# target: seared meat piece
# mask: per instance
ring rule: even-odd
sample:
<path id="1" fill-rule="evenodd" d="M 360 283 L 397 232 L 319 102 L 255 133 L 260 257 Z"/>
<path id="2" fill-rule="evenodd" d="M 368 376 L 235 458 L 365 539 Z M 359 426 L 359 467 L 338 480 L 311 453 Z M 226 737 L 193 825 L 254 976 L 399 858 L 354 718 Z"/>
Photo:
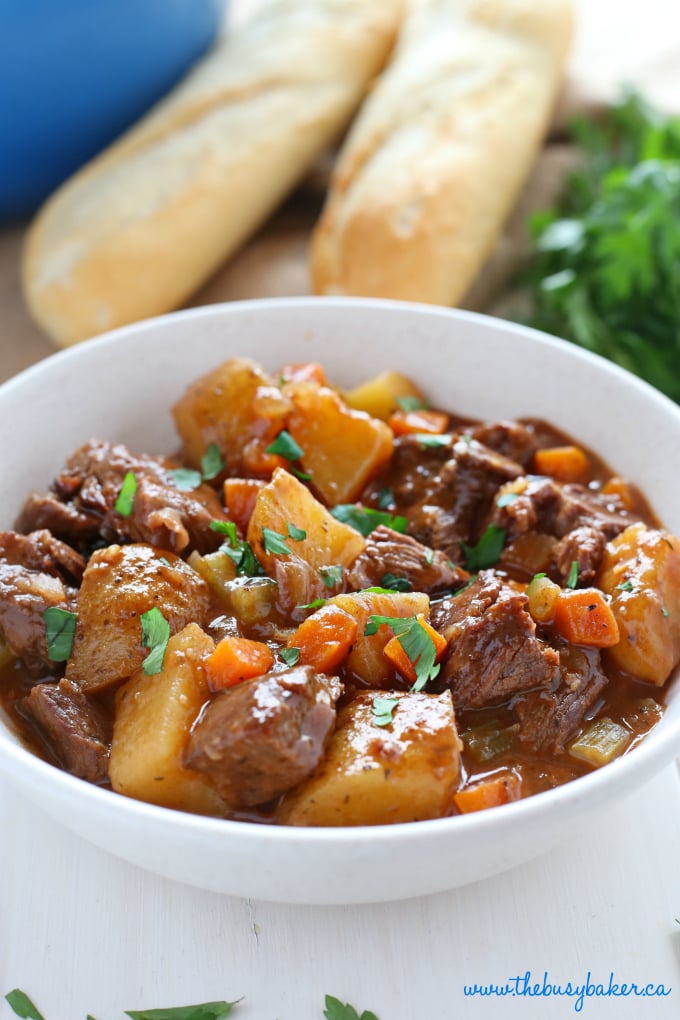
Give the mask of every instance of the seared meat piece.
<path id="1" fill-rule="evenodd" d="M 163 554 L 148 544 L 133 544 L 124 546 L 114 545 L 95 551 L 89 560 L 77 598 L 77 621 L 72 653 L 66 669 L 67 675 L 85 690 L 96 690 L 116 683 L 132 674 L 140 667 L 148 652 L 141 642 L 142 635 L 140 616 L 155 607 L 160 610 L 174 634 L 193 621 L 202 626 L 207 622 L 210 599 L 208 585 L 194 570 L 170 552 Z"/>
<path id="2" fill-rule="evenodd" d="M 537 449 L 536 438 L 530 429 L 518 422 L 502 420 L 498 422 L 487 422 L 471 428 L 469 432 L 473 439 L 521 465 L 526 469 Z"/>
<path id="3" fill-rule="evenodd" d="M 365 549 L 354 562 L 347 574 L 347 580 L 351 590 L 382 585 L 384 575 L 389 573 L 409 581 L 411 590 L 429 593 L 442 592 L 461 587 L 468 579 L 469 575 L 463 570 L 453 566 L 441 551 L 434 551 L 408 536 L 394 531 L 381 524 L 368 536 Z"/>
<path id="4" fill-rule="evenodd" d="M 249 807 L 264 803 L 296 785 L 312 773 L 320 759 L 335 722 L 334 702 L 339 691 L 327 678 L 318 676 L 310 666 L 299 666 L 277 673 L 269 673 L 218 693 L 205 709 L 192 730 L 185 754 L 184 764 L 209 776 L 224 799 L 231 807 Z"/>
<path id="5" fill-rule="evenodd" d="M 179 490 L 170 471 L 177 466 L 169 461 L 132 453 L 122 444 L 113 445 L 93 440 L 74 453 L 52 485 L 52 493 L 42 497 L 34 495 L 27 501 L 17 521 L 17 530 L 25 531 L 47 526 L 53 533 L 86 551 L 98 538 L 108 542 L 124 541 L 143 542 L 180 553 L 191 548 L 203 553 L 216 549 L 223 539 L 210 528 L 210 521 L 226 518 L 215 490 L 204 484 L 189 492 Z M 117 512 L 115 507 L 125 476 L 130 472 L 135 475 L 136 487 L 131 514 L 125 516 Z"/>
<path id="6" fill-rule="evenodd" d="M 576 561 L 578 568 L 578 586 L 586 586 L 592 583 L 598 573 L 607 542 L 605 535 L 598 527 L 591 525 L 581 525 L 565 535 L 556 546 L 554 552 L 555 563 L 563 581 L 569 577 L 572 563 Z"/>
<path id="7" fill-rule="evenodd" d="M 43 614 L 48 607 L 56 607 L 74 612 L 76 592 L 65 586 L 60 578 L 16 564 L 0 562 L 0 628 L 7 644 L 13 654 L 22 659 L 30 674 L 37 677 L 46 675 L 51 667 L 47 652 L 46 633 Z"/>
<path id="8" fill-rule="evenodd" d="M 65 582 L 79 584 L 85 568 L 85 559 L 67 544 L 58 540 L 45 528 L 26 535 L 13 531 L 0 532 L 0 559 L 12 564 L 19 565 L 41 572 L 60 576 Z"/>
<path id="9" fill-rule="evenodd" d="M 433 626 L 448 639 L 448 645 L 436 686 L 451 687 L 455 709 L 477 708 L 502 703 L 517 693 L 535 688 L 552 688 L 558 683 L 559 658 L 557 652 L 537 637 L 535 624 L 527 609 L 527 597 L 502 580 L 493 570 L 480 572 L 476 580 L 458 595 L 432 605 L 430 617 Z"/>
<path id="10" fill-rule="evenodd" d="M 601 669 L 599 650 L 564 645 L 559 651 L 561 682 L 555 691 L 538 690 L 519 695 L 512 701 L 512 708 L 519 724 L 519 736 L 521 741 L 536 751 L 551 753 L 562 751 L 568 741 L 574 737 L 582 724 L 586 712 L 594 705 L 608 681 Z"/>
<path id="11" fill-rule="evenodd" d="M 73 775 L 93 783 L 104 783 L 108 777 L 108 763 L 111 734 L 111 725 L 106 713 L 92 702 L 77 686 L 67 679 L 63 679 L 56 683 L 37 684 L 20 704 L 23 714 L 34 721 L 43 733 L 60 766 Z"/>
<path id="12" fill-rule="evenodd" d="M 487 513 L 492 499 L 499 486 L 522 475 L 524 471 L 520 465 L 469 437 L 453 436 L 448 444 L 425 448 L 416 436 L 404 436 L 396 440 L 394 457 L 388 478 L 396 503 L 409 520 L 409 533 L 420 542 L 441 551 L 455 563 L 461 562 L 460 541 L 475 540 L 479 524 Z"/>

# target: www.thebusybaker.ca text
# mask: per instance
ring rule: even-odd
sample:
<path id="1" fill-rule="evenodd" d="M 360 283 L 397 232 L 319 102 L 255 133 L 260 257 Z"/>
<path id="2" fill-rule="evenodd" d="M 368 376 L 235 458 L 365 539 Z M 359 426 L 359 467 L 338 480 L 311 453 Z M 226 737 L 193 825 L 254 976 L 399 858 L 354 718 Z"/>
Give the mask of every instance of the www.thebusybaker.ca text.
<path id="1" fill-rule="evenodd" d="M 574 1012 L 581 1012 L 586 998 L 644 997 L 649 998 L 670 996 L 672 988 L 661 983 L 648 982 L 642 983 L 629 981 L 619 982 L 615 980 L 614 972 L 610 972 L 608 982 L 596 982 L 589 971 L 582 983 L 568 981 L 560 983 L 549 980 L 548 971 L 544 972 L 542 982 L 535 981 L 531 971 L 509 978 L 503 983 L 497 983 L 464 985 L 463 990 L 465 997 L 564 997 L 573 999 Z"/>

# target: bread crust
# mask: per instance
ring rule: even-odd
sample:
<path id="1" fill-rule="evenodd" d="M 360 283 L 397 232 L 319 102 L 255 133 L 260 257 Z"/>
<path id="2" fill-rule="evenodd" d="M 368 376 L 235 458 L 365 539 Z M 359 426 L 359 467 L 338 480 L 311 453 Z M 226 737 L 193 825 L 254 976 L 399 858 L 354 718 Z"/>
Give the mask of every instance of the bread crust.
<path id="1" fill-rule="evenodd" d="M 61 345 L 71 344 L 108 329 L 174 309 L 184 302 L 265 220 L 301 178 L 321 151 L 346 127 L 374 75 L 381 69 L 393 43 L 402 12 L 399 0 L 270 0 L 252 20 L 233 30 L 170 95 L 126 135 L 65 183 L 43 207 L 29 230 L 23 258 L 23 290 L 30 311 L 42 328 Z"/>
<path id="2" fill-rule="evenodd" d="M 313 236 L 310 269 L 316 293 L 377 296 L 449 305 L 459 304 L 489 254 L 527 176 L 544 137 L 559 85 L 572 29 L 572 13 L 570 0 L 416 0 L 392 59 L 352 127 L 335 168 L 326 204 Z"/>

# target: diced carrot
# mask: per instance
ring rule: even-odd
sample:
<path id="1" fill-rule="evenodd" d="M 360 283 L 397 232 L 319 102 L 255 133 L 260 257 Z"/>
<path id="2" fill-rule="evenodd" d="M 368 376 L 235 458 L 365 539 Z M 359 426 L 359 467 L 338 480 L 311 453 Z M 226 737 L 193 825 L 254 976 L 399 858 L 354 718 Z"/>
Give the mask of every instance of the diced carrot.
<path id="1" fill-rule="evenodd" d="M 238 478 L 225 479 L 224 486 L 224 500 L 228 516 L 235 522 L 241 533 L 245 534 L 258 494 L 266 483 L 262 480 Z"/>
<path id="2" fill-rule="evenodd" d="M 395 668 L 411 683 L 415 682 L 417 678 L 415 664 L 412 663 L 397 636 L 389 640 L 383 649 L 383 653 Z M 435 662 L 439 661 L 447 646 L 447 640 L 428 623 L 423 614 L 418 614 L 416 618 L 423 629 L 431 639 L 435 648 Z"/>
<path id="3" fill-rule="evenodd" d="M 271 476 L 277 467 L 288 468 L 290 463 L 278 454 L 268 453 L 266 448 L 272 443 L 270 438 L 256 438 L 251 440 L 244 446 L 241 456 L 244 469 L 252 474 L 266 476 Z"/>
<path id="4" fill-rule="evenodd" d="M 442 434 L 446 432 L 449 424 L 449 419 L 447 415 L 441 412 L 423 409 L 411 411 L 396 410 L 390 417 L 388 423 L 392 431 L 396 435 L 423 433 L 428 434 Z"/>
<path id="5" fill-rule="evenodd" d="M 469 786 L 454 794 L 454 803 L 460 813 L 468 813 L 502 805 L 520 799 L 521 795 L 521 778 L 513 771 L 509 770 Z"/>
<path id="6" fill-rule="evenodd" d="M 326 386 L 326 377 L 322 367 L 319 363 L 312 362 L 308 363 L 289 364 L 282 367 L 280 374 L 281 379 L 287 382 L 306 382 L 310 381 L 315 382 L 322 386 Z"/>
<path id="7" fill-rule="evenodd" d="M 274 656 L 270 648 L 264 643 L 238 637 L 226 637 L 219 642 L 214 651 L 206 660 L 206 673 L 209 685 L 213 691 L 230 687 L 268 672 L 274 664 Z"/>
<path id="8" fill-rule="evenodd" d="M 619 497 L 621 503 L 626 510 L 633 510 L 635 502 L 629 483 L 616 475 L 607 481 L 602 487 L 601 492 L 606 495 L 613 495 Z"/>
<path id="9" fill-rule="evenodd" d="M 589 462 L 585 453 L 578 446 L 571 445 L 567 446 L 547 448 L 538 450 L 534 455 L 534 470 L 537 474 L 549 476 L 564 482 L 584 482 L 587 478 L 589 470 Z"/>
<path id="10" fill-rule="evenodd" d="M 338 606 L 326 605 L 315 612 L 304 621 L 287 641 L 287 648 L 299 648 L 300 654 L 299 660 L 301 664 L 309 665 L 319 672 L 330 672 L 339 666 L 349 653 L 357 634 L 358 626 L 356 619 Z"/>
<path id="11" fill-rule="evenodd" d="M 555 603 L 553 626 L 558 633 L 572 643 L 604 648 L 616 645 L 619 640 L 619 629 L 616 619 L 604 593 L 595 587 L 582 589 L 569 589 L 561 591 Z"/>

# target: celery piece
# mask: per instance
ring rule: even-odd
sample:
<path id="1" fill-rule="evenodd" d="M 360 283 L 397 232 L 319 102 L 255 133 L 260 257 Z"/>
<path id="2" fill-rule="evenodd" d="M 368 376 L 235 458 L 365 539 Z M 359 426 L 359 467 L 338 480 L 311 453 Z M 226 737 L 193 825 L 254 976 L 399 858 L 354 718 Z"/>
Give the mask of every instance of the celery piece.
<path id="1" fill-rule="evenodd" d="M 463 734 L 463 741 L 472 758 L 479 764 L 487 762 L 510 750 L 514 745 L 517 726 L 501 728 L 497 722 L 489 722 L 473 728 Z"/>
<path id="2" fill-rule="evenodd" d="M 0 637 L 0 669 L 1 669 L 8 665 L 16 658 L 4 640 Z"/>
<path id="3" fill-rule="evenodd" d="M 569 754 L 594 766 L 598 767 L 609 763 L 623 752 L 631 741 L 632 735 L 628 730 L 608 718 L 604 717 L 593 722 L 582 732 L 578 738 L 569 745 Z"/>

